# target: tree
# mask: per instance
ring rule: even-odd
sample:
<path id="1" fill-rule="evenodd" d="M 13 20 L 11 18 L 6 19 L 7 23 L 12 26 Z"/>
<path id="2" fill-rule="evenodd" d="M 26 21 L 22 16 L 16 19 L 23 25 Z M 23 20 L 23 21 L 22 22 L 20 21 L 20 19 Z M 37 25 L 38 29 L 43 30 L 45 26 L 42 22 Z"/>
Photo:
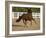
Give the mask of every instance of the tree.
<path id="1" fill-rule="evenodd" d="M 12 7 L 12 11 L 15 12 L 27 12 L 28 10 L 28 8 L 24 7 Z M 40 14 L 40 8 L 31 8 L 32 12 L 39 12 Z"/>

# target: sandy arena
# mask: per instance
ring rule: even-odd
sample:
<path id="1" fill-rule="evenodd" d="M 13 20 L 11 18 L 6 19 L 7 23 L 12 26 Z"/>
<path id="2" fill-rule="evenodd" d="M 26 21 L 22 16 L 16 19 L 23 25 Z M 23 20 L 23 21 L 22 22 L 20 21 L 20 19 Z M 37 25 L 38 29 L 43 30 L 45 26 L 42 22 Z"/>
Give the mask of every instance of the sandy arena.
<path id="1" fill-rule="evenodd" d="M 40 18 L 35 18 L 36 23 L 32 20 L 32 26 L 30 21 L 27 21 L 27 25 L 24 24 L 22 20 L 20 22 L 16 22 L 16 19 L 15 18 L 12 20 L 12 31 L 39 30 L 40 29 Z M 36 24 L 37 23 L 37 24 Z"/>

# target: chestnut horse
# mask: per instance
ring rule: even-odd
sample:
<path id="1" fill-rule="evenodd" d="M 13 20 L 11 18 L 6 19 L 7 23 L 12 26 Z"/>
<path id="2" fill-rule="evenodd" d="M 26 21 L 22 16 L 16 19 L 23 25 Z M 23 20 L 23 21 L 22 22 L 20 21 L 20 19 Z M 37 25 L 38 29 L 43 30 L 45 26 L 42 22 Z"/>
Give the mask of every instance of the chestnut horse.
<path id="1" fill-rule="evenodd" d="M 32 10 L 28 9 L 28 13 L 27 14 L 23 14 L 23 15 L 18 17 L 20 18 L 15 21 L 18 22 L 22 19 L 24 24 L 26 25 L 26 22 L 29 21 L 31 22 L 31 26 L 32 24 L 32 20 L 36 23 L 35 19 L 32 17 Z"/>

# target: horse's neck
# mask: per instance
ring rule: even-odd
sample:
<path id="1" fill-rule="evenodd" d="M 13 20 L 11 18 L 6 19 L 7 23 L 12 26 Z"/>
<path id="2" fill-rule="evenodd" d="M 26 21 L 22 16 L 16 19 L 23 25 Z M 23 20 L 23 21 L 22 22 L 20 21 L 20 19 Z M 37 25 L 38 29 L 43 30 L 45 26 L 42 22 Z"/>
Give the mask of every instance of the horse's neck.
<path id="1" fill-rule="evenodd" d="M 27 14 L 31 14 L 33 13 L 29 13 Z"/>

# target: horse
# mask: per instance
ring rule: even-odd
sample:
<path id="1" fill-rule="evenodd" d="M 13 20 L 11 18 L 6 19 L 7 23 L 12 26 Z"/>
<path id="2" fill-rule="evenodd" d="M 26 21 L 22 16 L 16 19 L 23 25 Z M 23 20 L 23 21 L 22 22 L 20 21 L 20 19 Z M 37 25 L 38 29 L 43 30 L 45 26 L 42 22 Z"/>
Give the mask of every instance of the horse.
<path id="1" fill-rule="evenodd" d="M 26 25 L 28 20 L 29 21 L 31 22 L 31 26 L 32 24 L 32 19 L 36 24 L 36 22 L 32 15 L 32 11 L 29 9 L 28 8 L 28 13 L 27 14 L 23 14 L 23 15 L 18 17 L 20 18 L 16 20 L 16 22 L 20 22 L 21 18 L 22 19 L 24 24 Z"/>
<path id="2" fill-rule="evenodd" d="M 35 18 L 34 20 L 30 14 L 22 14 L 24 15 L 18 17 L 20 18 L 15 21 L 18 22 L 22 19 L 24 24 L 26 25 L 26 22 L 29 21 L 31 22 L 31 26 L 32 24 L 32 20 L 35 21 L 36 24 Z"/>

